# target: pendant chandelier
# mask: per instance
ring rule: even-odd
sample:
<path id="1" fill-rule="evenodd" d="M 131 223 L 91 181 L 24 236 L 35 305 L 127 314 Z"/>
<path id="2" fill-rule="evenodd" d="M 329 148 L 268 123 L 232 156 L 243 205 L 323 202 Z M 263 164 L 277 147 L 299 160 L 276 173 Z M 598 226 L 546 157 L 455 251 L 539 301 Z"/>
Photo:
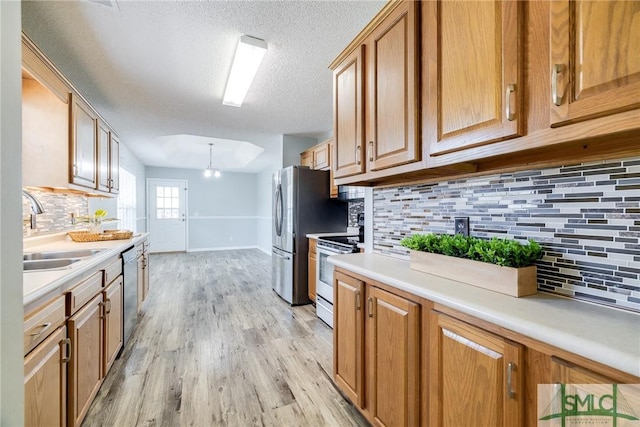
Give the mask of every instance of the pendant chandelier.
<path id="1" fill-rule="evenodd" d="M 204 176 L 207 178 L 211 177 L 212 175 L 217 178 L 221 176 L 221 172 L 220 171 L 217 167 L 213 167 L 212 164 L 212 151 L 213 143 L 209 143 L 209 148 L 210 146 L 209 153 L 209 163 L 207 167 L 204 172 Z"/>

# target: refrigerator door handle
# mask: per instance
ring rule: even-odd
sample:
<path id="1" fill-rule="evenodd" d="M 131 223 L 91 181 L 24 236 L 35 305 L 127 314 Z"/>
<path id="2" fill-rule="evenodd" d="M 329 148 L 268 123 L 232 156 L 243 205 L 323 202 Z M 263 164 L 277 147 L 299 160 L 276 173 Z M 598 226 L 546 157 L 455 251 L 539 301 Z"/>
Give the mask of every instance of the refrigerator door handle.
<path id="1" fill-rule="evenodd" d="M 283 202 L 281 184 L 278 184 L 276 191 L 276 196 L 275 223 L 276 232 L 277 236 L 282 236 L 283 210 Z"/>
<path id="2" fill-rule="evenodd" d="M 291 259 L 287 256 L 282 255 L 278 253 L 274 250 L 272 250 L 272 254 L 280 258 L 282 258 L 286 260 L 287 260 Z"/>

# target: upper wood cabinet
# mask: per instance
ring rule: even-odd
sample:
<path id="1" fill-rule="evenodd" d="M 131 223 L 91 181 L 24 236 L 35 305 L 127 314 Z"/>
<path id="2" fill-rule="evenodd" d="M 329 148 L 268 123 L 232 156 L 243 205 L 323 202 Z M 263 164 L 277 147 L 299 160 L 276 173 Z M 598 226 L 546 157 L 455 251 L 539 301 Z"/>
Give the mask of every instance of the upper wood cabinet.
<path id="1" fill-rule="evenodd" d="M 98 176 L 97 189 L 106 192 L 117 194 L 119 189 L 119 140 L 112 130 L 102 121 L 98 121 L 97 156 L 98 159 L 97 164 L 98 165 L 97 172 Z"/>
<path id="2" fill-rule="evenodd" d="M 332 138 L 327 140 L 308 149 L 301 153 L 300 164 L 302 166 L 306 166 L 312 169 L 321 170 L 330 170 L 330 175 L 329 179 L 330 185 L 330 198 L 338 198 L 338 189 L 334 179 L 334 163 L 332 160 L 332 154 L 335 148 L 335 145 Z"/>
<path id="3" fill-rule="evenodd" d="M 338 272 L 334 272 L 334 380 L 338 386 L 354 404 L 362 407 L 364 403 L 364 366 L 363 356 L 364 337 L 363 318 L 364 282 Z"/>
<path id="4" fill-rule="evenodd" d="M 22 142 L 23 186 L 50 188 L 59 191 L 69 191 L 104 195 L 117 194 L 119 187 L 119 140 L 113 131 L 71 84 L 24 33 L 22 39 L 22 122 L 23 138 Z"/>
<path id="5" fill-rule="evenodd" d="M 364 156 L 364 95 L 363 91 L 364 73 L 364 46 L 359 46 L 336 67 L 333 72 L 334 132 L 335 149 L 334 156 L 334 176 L 338 178 L 363 173 L 365 169 Z"/>
<path id="6" fill-rule="evenodd" d="M 300 165 L 308 167 L 313 169 L 313 151 L 307 150 L 300 154 L 302 155 L 301 156 Z"/>
<path id="7" fill-rule="evenodd" d="M 93 189 L 96 188 L 97 173 L 96 175 L 97 116 L 89 106 L 80 98 L 71 93 L 71 136 L 70 151 L 71 157 L 70 182 L 74 184 L 79 185 Z"/>
<path id="8" fill-rule="evenodd" d="M 366 354 L 367 374 L 367 408 L 375 424 L 383 426 L 415 426 L 420 424 L 420 386 L 420 305 L 414 302 L 375 287 L 367 287 L 367 308 L 368 312 L 366 328 L 367 332 Z"/>
<path id="9" fill-rule="evenodd" d="M 640 1 L 586 1 L 552 0 L 551 5 L 551 100 L 551 122 L 555 126 L 611 114 L 640 107 L 640 19 Z"/>
<path id="10" fill-rule="evenodd" d="M 523 121 L 522 98 L 523 93 L 522 24 L 521 2 L 510 0 L 493 0 L 489 1 L 432 1 L 426 3 L 423 43 L 427 52 L 425 78 L 428 89 L 427 114 L 428 125 L 424 134 L 432 156 L 515 137 L 522 134 Z"/>
<path id="11" fill-rule="evenodd" d="M 334 99 L 335 177 L 339 178 L 386 169 L 421 160 L 419 129 L 420 78 L 418 49 L 420 36 L 418 21 L 419 3 L 411 1 L 390 3 L 390 12 L 372 28 L 366 38 L 334 67 Z"/>
<path id="12" fill-rule="evenodd" d="M 366 69 L 366 147 L 368 170 L 376 171 L 420 160 L 419 111 L 420 96 L 419 73 L 419 2 L 410 1 L 402 3 L 379 24 L 365 41 Z"/>
<path id="13" fill-rule="evenodd" d="M 328 140 L 314 147 L 313 152 L 313 169 L 323 170 L 327 170 L 331 167 L 330 154 L 330 140 Z"/>
<path id="14" fill-rule="evenodd" d="M 447 427 L 468 426 L 496 426 L 513 427 L 523 425 L 524 416 L 523 407 L 523 386 L 524 352 L 522 346 L 433 310 L 430 317 L 430 345 L 431 351 L 429 363 L 430 391 L 430 425 Z"/>

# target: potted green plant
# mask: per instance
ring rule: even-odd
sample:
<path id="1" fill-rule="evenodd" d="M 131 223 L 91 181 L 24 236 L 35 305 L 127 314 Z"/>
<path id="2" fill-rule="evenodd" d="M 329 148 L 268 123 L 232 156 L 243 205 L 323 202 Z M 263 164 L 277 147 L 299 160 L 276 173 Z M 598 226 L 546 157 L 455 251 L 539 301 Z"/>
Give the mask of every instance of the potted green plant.
<path id="1" fill-rule="evenodd" d="M 427 273 L 510 295 L 519 297 L 537 293 L 536 267 L 534 263 L 542 257 L 542 249 L 537 242 L 530 240 L 524 245 L 515 240 L 493 238 L 489 240 L 470 236 L 458 235 L 417 234 L 402 240 L 401 244 L 410 249 L 410 268 Z"/>

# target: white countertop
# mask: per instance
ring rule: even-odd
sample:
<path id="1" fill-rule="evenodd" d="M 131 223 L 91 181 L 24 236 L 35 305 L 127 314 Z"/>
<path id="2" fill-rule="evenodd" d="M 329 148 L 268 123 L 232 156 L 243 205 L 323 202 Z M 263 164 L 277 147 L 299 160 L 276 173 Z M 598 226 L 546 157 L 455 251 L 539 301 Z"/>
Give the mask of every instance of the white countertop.
<path id="1" fill-rule="evenodd" d="M 544 293 L 521 298 L 512 297 L 410 269 L 409 262 L 378 254 L 355 253 L 351 254 L 329 256 L 329 262 L 339 267 L 419 296 L 513 331 L 633 375 L 640 377 L 640 315 L 630 312 Z"/>
<path id="2" fill-rule="evenodd" d="M 64 232 L 50 235 L 23 239 L 24 253 L 47 251 L 55 251 L 85 249 L 106 249 L 103 251 L 90 257 L 85 258 L 62 269 L 39 271 L 24 271 L 23 276 L 23 304 L 26 305 L 66 284 L 85 273 L 93 269 L 99 264 L 117 255 L 147 238 L 149 233 L 136 233 L 131 239 L 90 242 L 81 243 L 72 241 Z"/>

